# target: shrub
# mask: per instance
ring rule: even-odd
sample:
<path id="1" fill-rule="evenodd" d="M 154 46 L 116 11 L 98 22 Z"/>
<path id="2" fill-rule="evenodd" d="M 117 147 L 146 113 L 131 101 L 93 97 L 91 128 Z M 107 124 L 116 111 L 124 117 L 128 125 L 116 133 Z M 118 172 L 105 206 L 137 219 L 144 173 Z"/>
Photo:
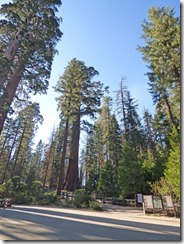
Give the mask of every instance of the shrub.
<path id="1" fill-rule="evenodd" d="M 91 199 L 90 195 L 86 193 L 84 189 L 77 189 L 79 190 L 75 190 L 74 193 L 74 199 L 72 201 L 74 206 L 76 207 L 89 206 L 89 202 Z"/>
<path id="2" fill-rule="evenodd" d="M 89 203 L 89 207 L 94 210 L 101 211 L 103 210 L 103 208 L 101 204 L 97 202 L 93 201 L 90 201 Z"/>
<path id="3" fill-rule="evenodd" d="M 54 191 L 50 191 L 44 192 L 40 191 L 38 195 L 33 195 L 32 198 L 32 204 L 45 205 L 53 204 L 57 201 L 58 197 L 58 195 L 57 197 Z"/>
<path id="4" fill-rule="evenodd" d="M 13 183 L 12 180 L 7 180 L 7 181 L 0 185 L 0 197 L 5 198 L 3 197 L 8 197 L 13 198 L 15 194 L 15 188 Z"/>

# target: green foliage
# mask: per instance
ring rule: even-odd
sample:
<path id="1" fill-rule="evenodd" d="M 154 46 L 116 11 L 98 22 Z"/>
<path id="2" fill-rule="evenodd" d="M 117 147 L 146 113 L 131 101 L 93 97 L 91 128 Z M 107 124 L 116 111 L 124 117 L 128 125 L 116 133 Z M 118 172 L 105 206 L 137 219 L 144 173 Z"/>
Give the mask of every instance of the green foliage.
<path id="1" fill-rule="evenodd" d="M 97 193 L 99 197 L 109 197 L 116 196 L 117 192 L 116 172 L 115 169 L 112 164 L 108 161 L 107 161 L 103 167 L 102 167 L 98 183 L 97 192 Z"/>
<path id="2" fill-rule="evenodd" d="M 15 186 L 11 180 L 9 180 L 4 183 L 0 185 L 0 196 L 3 197 L 10 197 L 13 199 L 13 203 L 16 204 L 32 204 L 45 205 L 54 204 L 58 199 L 54 191 L 43 191 L 42 186 L 41 188 L 41 183 L 38 181 L 33 182 L 32 184 L 20 183 L 19 186 Z"/>
<path id="3" fill-rule="evenodd" d="M 7 181 L 0 185 L 0 197 L 4 198 L 5 197 L 14 197 L 15 193 L 15 188 L 12 180 L 7 180 Z"/>
<path id="4" fill-rule="evenodd" d="M 164 174 L 166 178 L 167 181 L 171 187 L 172 192 L 173 192 L 177 199 L 180 199 L 180 174 L 181 176 L 180 169 L 180 151 L 179 138 L 180 138 L 176 130 L 174 130 L 170 138 L 171 142 L 171 149 L 169 153 L 168 161 L 166 164 L 166 168 L 164 172 Z"/>
<path id="5" fill-rule="evenodd" d="M 33 1 L 25 0 L 23 4 L 21 1 L 14 1 L 11 3 L 1 5 L 0 12 L 1 17 L 0 24 L 0 47 L 1 51 L 0 66 L 0 71 L 1 75 L 0 80 L 0 85 L 3 85 L 3 89 L 1 89 L 2 96 L 0 98 L 0 132 L 2 131 L 4 123 L 7 118 L 7 116 L 11 109 L 7 110 L 7 104 L 9 109 L 15 99 L 15 96 L 20 101 L 19 97 L 24 98 L 24 101 L 30 99 L 30 93 L 37 94 L 45 94 L 48 88 L 53 59 L 57 52 L 56 47 L 57 42 L 61 39 L 62 33 L 60 30 L 60 24 L 61 18 L 57 17 L 56 14 L 58 7 L 62 4 L 60 0 L 53 2 L 52 0 L 44 1 L 40 4 L 39 0 Z"/>
<path id="6" fill-rule="evenodd" d="M 94 210 L 98 211 L 102 211 L 103 209 L 102 205 L 99 203 L 95 201 L 90 201 L 89 203 L 89 207 Z"/>
<path id="7" fill-rule="evenodd" d="M 82 121 L 83 116 L 88 116 L 94 118 L 98 110 L 101 103 L 101 98 L 105 91 L 101 82 L 97 82 L 92 80 L 98 73 L 93 67 L 87 67 L 83 61 L 80 61 L 74 58 L 69 63 L 65 70 L 64 74 L 60 78 L 54 90 L 60 94 L 57 98 L 58 105 L 58 109 L 63 117 L 66 125 L 65 128 L 65 139 L 63 144 L 62 159 L 61 166 L 63 167 L 63 162 L 65 157 L 67 140 L 70 136 L 70 143 L 69 148 L 70 159 L 65 181 L 65 189 L 70 190 L 74 190 L 79 187 L 78 168 L 78 156 L 80 133 L 80 129 L 83 125 L 84 130 L 88 130 L 88 124 L 91 124 L 85 119 Z M 59 181 L 61 182 L 61 175 L 60 173 Z"/>
<path id="8" fill-rule="evenodd" d="M 119 195 L 124 197 L 127 193 L 129 195 L 131 194 L 135 195 L 137 192 L 141 192 L 144 186 L 144 181 L 142 167 L 138 157 L 134 149 L 130 146 L 131 145 L 125 144 L 123 149 L 122 156 L 122 160 L 119 165 L 118 170 L 118 183 L 120 190 Z"/>
<path id="9" fill-rule="evenodd" d="M 86 192 L 84 189 L 78 189 L 74 191 L 74 195 L 73 204 L 74 206 L 80 208 L 80 207 L 84 207 L 89 206 L 89 202 L 91 198 L 92 197 L 88 194 Z"/>
<path id="10" fill-rule="evenodd" d="M 40 194 L 36 196 L 37 195 L 34 195 L 32 200 L 32 204 L 45 205 L 55 204 L 58 198 L 56 195 L 57 194 L 53 191 L 49 191 L 41 193 Z"/>
<path id="11" fill-rule="evenodd" d="M 150 72 L 147 73 L 149 78 L 150 93 L 152 94 L 154 104 L 156 105 L 155 124 L 159 130 L 160 136 L 162 138 L 166 138 L 166 144 L 168 139 L 167 137 L 171 130 L 171 126 L 174 126 L 179 131 L 180 115 L 179 117 L 180 105 L 180 18 L 175 16 L 174 10 L 169 7 L 152 7 L 148 12 L 149 21 L 144 20 L 142 27 L 142 37 L 144 40 L 146 45 L 142 47 L 138 46 L 138 50 L 142 53 L 143 60 L 149 64 Z"/>
<path id="12" fill-rule="evenodd" d="M 148 20 L 144 21 L 142 26 L 143 30 L 142 36 L 146 45 L 138 48 L 149 67 L 148 77 L 150 89 L 155 106 L 155 113 L 153 117 L 147 110 L 144 111 L 143 124 L 137 112 L 138 105 L 134 100 L 127 88 L 123 86 L 122 79 L 120 88 L 117 92 L 118 104 L 118 115 L 112 114 L 112 106 L 113 102 L 111 97 L 104 97 L 101 108 L 101 99 L 107 90 L 101 82 L 92 81 L 99 73 L 92 67 L 87 67 L 84 62 L 75 58 L 71 60 L 56 85 L 55 90 L 59 94 L 57 98 L 61 121 L 57 130 L 53 129 L 48 144 L 39 143 L 35 151 L 32 149 L 33 137 L 42 119 L 38 103 L 31 104 L 26 102 L 24 108 L 19 109 L 19 103 L 15 102 L 15 109 L 17 109 L 15 116 L 7 120 L 0 138 L 0 196 L 12 197 L 14 203 L 25 204 L 38 204 L 45 205 L 62 203 L 53 190 L 56 186 L 59 197 L 61 190 L 58 186 L 58 177 L 61 181 L 60 188 L 64 185 L 67 190 L 73 190 L 78 188 L 78 155 L 80 132 L 84 129 L 87 133 L 87 142 L 82 154 L 80 173 L 80 186 L 84 181 L 86 185 L 85 190 L 75 190 L 73 199 L 62 199 L 63 206 L 98 209 L 102 207 L 96 202 L 91 200 L 91 194 L 95 193 L 102 197 L 133 195 L 140 192 L 159 194 L 173 194 L 175 198 L 180 199 L 180 18 L 174 17 L 174 10 L 167 7 L 160 8 L 154 7 L 148 11 Z M 0 86 L 3 99 L 7 99 L 6 82 L 8 85 L 10 80 L 14 83 L 16 77 L 12 77 L 13 73 L 19 69 L 19 61 L 23 59 L 23 70 L 19 73 L 21 80 L 16 94 L 29 97 L 29 92 L 42 93 L 46 92 L 56 45 L 62 34 L 59 29 L 59 20 L 55 14 L 57 10 L 56 6 L 60 6 L 60 0 L 53 1 L 49 0 L 38 6 L 38 1 L 29 1 L 25 0 L 3 5 L 0 13 L 7 18 L 0 20 L 0 47 L 2 54 L 0 61 Z M 14 45 L 14 51 L 11 55 L 10 40 Z M 3 103 L 2 108 L 7 111 L 7 103 Z M 94 125 L 87 118 L 96 119 Z M 65 163 L 66 157 L 69 158 L 69 162 Z M 122 128 L 118 125 L 123 122 Z M 99 111 L 99 117 L 95 117 Z"/>
<path id="13" fill-rule="evenodd" d="M 151 191 L 154 195 L 170 195 L 171 193 L 171 186 L 170 186 L 165 178 L 166 177 L 160 177 L 162 178 L 158 181 L 156 181 L 152 183 L 150 183 Z"/>

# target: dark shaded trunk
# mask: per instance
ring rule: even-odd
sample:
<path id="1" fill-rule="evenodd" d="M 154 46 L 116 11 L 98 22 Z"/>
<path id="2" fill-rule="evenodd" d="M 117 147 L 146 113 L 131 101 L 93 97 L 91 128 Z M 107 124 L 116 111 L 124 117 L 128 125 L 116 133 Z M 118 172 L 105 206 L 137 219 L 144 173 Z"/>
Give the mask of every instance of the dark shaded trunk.
<path id="1" fill-rule="evenodd" d="M 12 179 L 14 174 L 15 168 L 17 164 L 18 158 L 20 151 L 20 150 L 24 136 L 25 135 L 26 127 L 27 123 L 25 123 L 21 137 L 19 145 L 17 151 L 14 164 L 13 167 L 11 175 L 11 179 Z"/>
<path id="2" fill-rule="evenodd" d="M 19 173 L 18 186 L 19 189 L 22 177 L 23 171 L 23 170 L 25 162 L 25 153 L 22 157 L 20 163 L 20 164 L 19 168 L 20 166 Z"/>
<path id="3" fill-rule="evenodd" d="M 66 154 L 67 142 L 68 134 L 68 130 L 69 124 L 68 119 L 66 122 L 64 136 L 63 147 L 62 151 L 62 155 L 60 163 L 60 167 L 59 176 L 57 188 L 57 195 L 60 196 L 61 191 L 64 185 L 64 166 Z"/>
<path id="4" fill-rule="evenodd" d="M 8 158 L 6 164 L 5 170 L 3 175 L 2 184 L 4 183 L 6 176 L 7 171 L 9 166 L 11 155 L 12 157 L 12 151 L 13 151 L 16 140 L 18 133 L 18 126 L 17 129 L 14 139 L 13 143 L 12 143 Z"/>
<path id="5" fill-rule="evenodd" d="M 4 124 L 5 121 L 11 105 L 15 96 L 17 89 L 18 86 L 20 82 L 24 69 L 24 63 L 23 61 L 19 61 L 19 63 L 13 74 L 8 83 L 5 89 L 6 93 L 4 97 L 3 95 L 0 99 L 0 134 L 1 134 Z"/>
<path id="6" fill-rule="evenodd" d="M 65 190 L 70 191 L 72 191 L 78 188 L 79 188 L 79 183 L 78 164 L 79 148 L 80 130 L 80 115 L 79 113 L 76 120 L 73 124 L 72 128 L 71 147 L 71 152 L 69 160 L 69 163 L 67 171 L 65 186 Z"/>
<path id="7" fill-rule="evenodd" d="M 48 174 L 50 162 L 52 151 L 52 146 L 51 146 L 49 150 L 49 154 L 46 162 L 46 170 L 43 182 L 43 188 L 45 188 L 46 184 L 46 182 Z M 52 141 L 51 144 L 52 145 Z"/>
<path id="8" fill-rule="evenodd" d="M 164 95 L 165 96 L 163 96 L 167 106 L 170 118 L 172 124 L 176 129 L 178 132 L 179 133 L 177 121 L 174 116 L 172 112 L 171 107 L 169 102 L 168 97 L 165 91 Z"/>
<path id="9" fill-rule="evenodd" d="M 180 79 L 180 74 L 175 64 L 174 63 L 173 68 L 175 76 L 176 77 L 179 79 Z"/>

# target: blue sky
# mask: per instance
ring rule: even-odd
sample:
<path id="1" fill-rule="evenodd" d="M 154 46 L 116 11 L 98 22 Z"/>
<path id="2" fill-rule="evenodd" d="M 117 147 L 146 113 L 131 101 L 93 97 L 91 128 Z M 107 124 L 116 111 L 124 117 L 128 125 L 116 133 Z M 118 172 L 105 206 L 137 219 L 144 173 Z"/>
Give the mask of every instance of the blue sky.
<path id="1" fill-rule="evenodd" d="M 180 1 L 176 0 L 143 0 L 137 1 L 111 0 L 62 0 L 62 5 L 58 13 L 63 19 L 61 25 L 61 29 L 63 36 L 60 42 L 57 46 L 59 53 L 55 58 L 53 63 L 48 94 L 34 97 L 33 101 L 40 102 L 41 113 L 45 119 L 43 124 L 40 128 L 35 140 L 36 144 L 41 138 L 45 143 L 49 137 L 54 124 L 57 125 L 59 120 L 56 110 L 57 106 L 55 99 L 57 95 L 52 88 L 56 83 L 63 72 L 69 61 L 75 57 L 79 60 L 84 61 L 87 66 L 92 66 L 101 74 L 94 79 L 101 81 L 105 86 L 109 86 L 110 90 L 110 95 L 114 96 L 113 92 L 119 88 L 119 84 L 122 77 L 127 77 L 126 84 L 132 95 L 139 105 L 139 113 L 142 117 L 143 108 L 148 108 L 150 112 L 155 113 L 151 96 L 148 91 L 148 79 L 145 74 L 148 70 L 146 66 L 147 64 L 142 61 L 141 53 L 136 50 L 137 45 L 144 45 L 144 41 L 140 38 L 142 31 L 141 25 L 144 19 L 147 19 L 148 9 L 154 6 L 168 6 L 175 7 L 176 15 L 179 16 L 180 12 Z M 0 3 L 9 2 L 9 1 L 1 0 Z"/>

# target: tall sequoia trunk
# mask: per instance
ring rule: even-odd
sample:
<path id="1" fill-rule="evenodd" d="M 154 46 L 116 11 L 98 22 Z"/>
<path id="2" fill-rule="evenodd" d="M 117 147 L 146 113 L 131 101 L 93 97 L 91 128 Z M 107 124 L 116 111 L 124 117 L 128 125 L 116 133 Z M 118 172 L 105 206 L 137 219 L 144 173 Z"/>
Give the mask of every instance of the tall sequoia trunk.
<path id="1" fill-rule="evenodd" d="M 67 145 L 68 131 L 69 124 L 68 119 L 66 122 L 64 136 L 64 140 L 63 144 L 62 155 L 60 163 L 60 167 L 59 176 L 57 188 L 57 195 L 60 196 L 62 188 L 63 188 L 64 182 L 64 167 L 66 152 Z"/>
<path id="2" fill-rule="evenodd" d="M 18 65 L 11 77 L 5 89 L 6 93 L 4 97 L 3 95 L 0 99 L 0 134 L 1 134 L 5 120 L 6 120 L 9 109 L 12 103 L 16 93 L 18 85 L 19 85 L 24 69 L 24 61 L 19 61 Z"/>
<path id="3" fill-rule="evenodd" d="M 0 70 L 0 86 L 2 86 L 6 83 L 9 71 L 10 71 L 11 64 L 15 57 L 18 49 L 20 45 L 20 42 L 22 38 L 21 34 L 22 28 L 20 28 L 16 33 L 13 40 L 9 43 L 9 45 L 3 55 L 6 59 L 6 61 L 8 61 L 7 65 L 5 67 L 1 67 Z"/>
<path id="4" fill-rule="evenodd" d="M 79 188 L 79 183 L 78 164 L 79 148 L 80 130 L 80 114 L 79 112 L 77 118 L 73 123 L 72 129 L 71 146 L 71 152 L 69 160 L 69 163 L 67 171 L 65 186 L 65 190 L 72 191 L 78 188 Z"/>

